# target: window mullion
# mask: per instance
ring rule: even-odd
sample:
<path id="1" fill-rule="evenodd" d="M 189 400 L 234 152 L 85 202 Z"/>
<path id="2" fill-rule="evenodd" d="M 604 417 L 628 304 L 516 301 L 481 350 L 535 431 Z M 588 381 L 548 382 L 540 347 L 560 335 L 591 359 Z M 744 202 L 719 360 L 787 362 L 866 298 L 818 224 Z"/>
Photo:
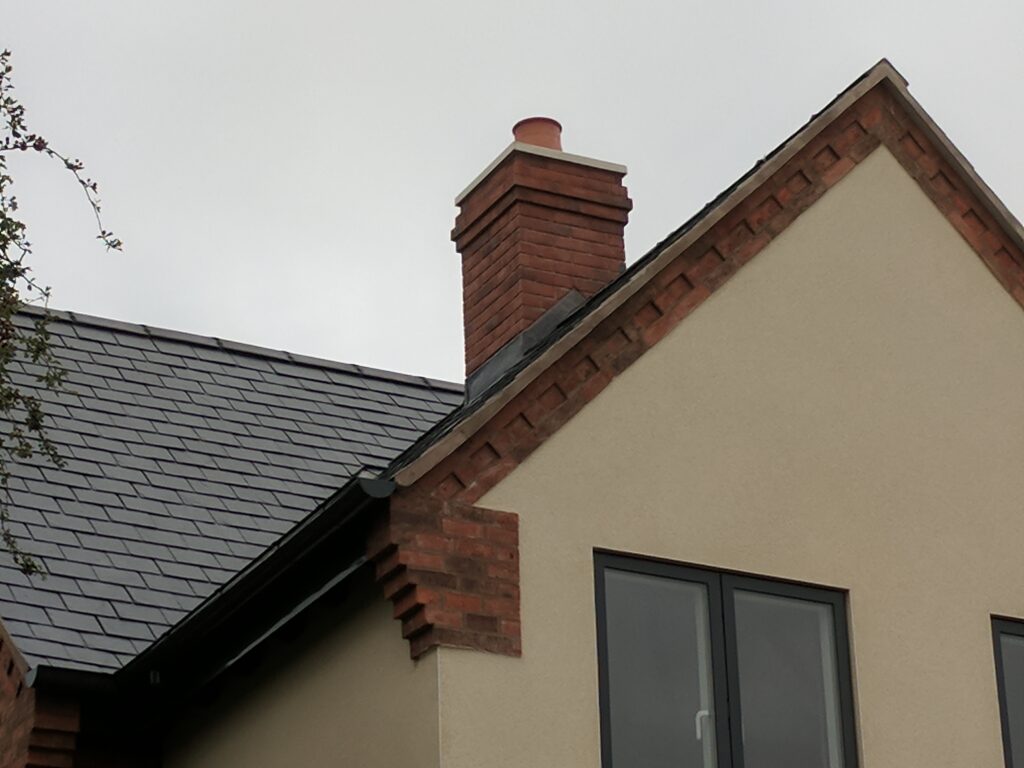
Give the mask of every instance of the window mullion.
<path id="1" fill-rule="evenodd" d="M 721 577 L 722 603 L 723 656 L 722 663 L 725 695 L 728 718 L 730 752 L 732 757 L 731 768 L 742 768 L 743 764 L 742 714 L 740 708 L 739 670 L 737 633 L 735 615 L 735 578 L 724 573 Z"/>
<path id="2" fill-rule="evenodd" d="M 719 768 L 732 768 L 737 765 L 730 735 L 732 716 L 729 703 L 731 699 L 727 674 L 726 625 L 726 607 L 724 602 L 723 575 L 715 574 L 708 580 L 709 600 L 710 633 L 712 656 L 712 665 L 715 708 L 715 733 L 717 741 Z"/>

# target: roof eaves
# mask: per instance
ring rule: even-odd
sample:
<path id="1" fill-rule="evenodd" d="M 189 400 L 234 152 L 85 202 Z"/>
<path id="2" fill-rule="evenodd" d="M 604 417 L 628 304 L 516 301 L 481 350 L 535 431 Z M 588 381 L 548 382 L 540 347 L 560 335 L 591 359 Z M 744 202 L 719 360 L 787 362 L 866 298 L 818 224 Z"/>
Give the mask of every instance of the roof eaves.
<path id="1" fill-rule="evenodd" d="M 329 533 L 337 531 L 347 526 L 366 502 L 388 498 L 394 485 L 368 473 L 361 473 L 354 476 L 340 489 L 323 502 L 310 514 L 231 579 L 215 591 L 116 674 L 121 678 L 134 679 L 146 670 L 166 664 L 167 658 L 194 640 L 203 638 L 214 624 L 225 622 L 225 615 L 234 613 L 282 572 L 295 565 L 309 552 L 321 546 Z M 271 624 L 276 620 L 268 605 L 261 618 Z"/>

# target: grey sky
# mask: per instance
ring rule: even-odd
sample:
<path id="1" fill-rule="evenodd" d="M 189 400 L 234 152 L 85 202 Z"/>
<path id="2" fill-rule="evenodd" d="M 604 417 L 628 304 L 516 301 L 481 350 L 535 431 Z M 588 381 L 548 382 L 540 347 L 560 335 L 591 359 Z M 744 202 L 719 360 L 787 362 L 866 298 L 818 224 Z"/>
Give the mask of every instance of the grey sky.
<path id="1" fill-rule="evenodd" d="M 627 259 L 633 261 L 732 181 L 877 60 L 887 56 L 909 81 L 912 92 L 1016 215 L 1024 213 L 1024 2 L 996 2 L 559 2 L 228 2 L 224 0 L 71 0 L 56 2 L 3 0 L 0 45 L 13 49 L 16 86 L 34 127 L 64 151 L 82 158 L 101 186 L 107 222 L 128 244 L 125 255 L 105 255 L 96 243 L 88 209 L 70 179 L 38 160 L 14 164 L 16 184 L 36 248 L 36 274 L 53 287 L 54 307 L 212 335 L 335 359 L 456 380 L 462 377 L 460 271 L 449 233 L 455 213 L 453 198 L 509 141 L 511 124 L 525 115 L 546 114 L 561 120 L 566 150 L 626 164 L 634 210 L 627 231 Z"/>

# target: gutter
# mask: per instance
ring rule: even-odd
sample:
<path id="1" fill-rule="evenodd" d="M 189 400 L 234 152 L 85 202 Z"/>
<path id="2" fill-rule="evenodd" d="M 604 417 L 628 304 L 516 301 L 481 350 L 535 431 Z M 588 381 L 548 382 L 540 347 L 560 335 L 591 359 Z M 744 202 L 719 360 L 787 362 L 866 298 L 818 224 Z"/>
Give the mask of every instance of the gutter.
<path id="1" fill-rule="evenodd" d="M 43 665 L 30 669 L 24 678 L 27 687 L 56 693 L 105 695 L 114 691 L 116 687 L 113 673 L 72 669 Z"/>
<path id="2" fill-rule="evenodd" d="M 365 569 L 365 533 L 376 511 L 385 508 L 396 484 L 378 477 L 357 474 L 313 512 L 132 661 L 112 675 L 107 675 L 118 688 L 128 688 L 148 700 L 166 702 L 190 695 L 233 668 L 320 601 Z M 60 683 L 60 678 L 41 668 L 36 678 L 45 684 Z M 83 678 L 68 679 L 68 684 L 95 685 Z"/>

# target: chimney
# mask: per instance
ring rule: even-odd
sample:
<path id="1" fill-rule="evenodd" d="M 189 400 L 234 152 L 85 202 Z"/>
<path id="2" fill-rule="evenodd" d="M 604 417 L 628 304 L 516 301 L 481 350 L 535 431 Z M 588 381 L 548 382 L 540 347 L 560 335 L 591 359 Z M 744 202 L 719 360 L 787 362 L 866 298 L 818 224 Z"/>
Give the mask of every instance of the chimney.
<path id="1" fill-rule="evenodd" d="M 500 376 L 530 344 L 528 329 L 552 326 L 619 275 L 625 267 L 623 232 L 632 203 L 622 182 L 626 167 L 566 153 L 561 150 L 561 124 L 547 117 L 531 117 L 517 123 L 513 129 L 514 140 L 455 201 L 460 209 L 451 235 L 462 258 L 466 372 L 469 395 Z"/>

